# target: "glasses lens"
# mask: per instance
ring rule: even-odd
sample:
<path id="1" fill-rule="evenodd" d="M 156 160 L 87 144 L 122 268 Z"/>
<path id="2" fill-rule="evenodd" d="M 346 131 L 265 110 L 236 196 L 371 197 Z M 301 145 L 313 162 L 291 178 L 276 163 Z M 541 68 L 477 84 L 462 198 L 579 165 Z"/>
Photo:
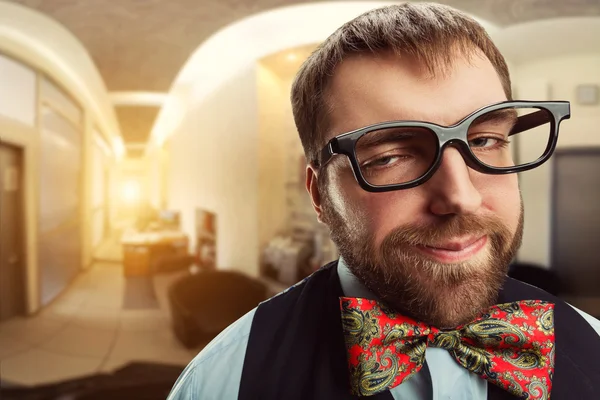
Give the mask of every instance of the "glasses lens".
<path id="1" fill-rule="evenodd" d="M 432 165 L 435 159 L 438 143 L 435 133 L 426 128 L 418 127 L 403 127 L 399 128 L 390 128 L 371 131 L 362 136 L 357 142 L 355 148 L 356 156 L 362 175 L 368 183 L 377 186 L 407 183 L 423 176 Z"/>
<path id="2" fill-rule="evenodd" d="M 551 139 L 552 127 L 552 114 L 545 109 L 521 107 L 507 107 L 484 114 L 473 121 L 469 128 L 468 141 L 471 151 L 478 160 L 489 166 L 499 168 L 508 168 L 534 162 L 543 156 Z"/>

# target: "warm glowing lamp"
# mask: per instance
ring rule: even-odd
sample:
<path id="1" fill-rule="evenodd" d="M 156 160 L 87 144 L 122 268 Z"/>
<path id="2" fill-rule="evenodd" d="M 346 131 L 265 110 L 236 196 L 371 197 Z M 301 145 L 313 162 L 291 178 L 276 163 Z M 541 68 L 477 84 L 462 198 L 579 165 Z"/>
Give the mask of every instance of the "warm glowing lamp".
<path id="1" fill-rule="evenodd" d="M 121 192 L 122 200 L 127 203 L 137 203 L 140 198 L 140 187 L 139 182 L 134 180 L 130 180 L 123 183 Z"/>

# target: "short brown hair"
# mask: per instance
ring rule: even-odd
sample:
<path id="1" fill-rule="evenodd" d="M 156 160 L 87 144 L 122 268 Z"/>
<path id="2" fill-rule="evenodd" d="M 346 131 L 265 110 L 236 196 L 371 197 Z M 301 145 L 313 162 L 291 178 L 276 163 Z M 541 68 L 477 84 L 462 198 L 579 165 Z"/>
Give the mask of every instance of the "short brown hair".
<path id="1" fill-rule="evenodd" d="M 301 66 L 292 86 L 291 99 L 294 118 L 305 153 L 308 162 L 317 162 L 320 148 L 325 145 L 323 136 L 326 128 L 328 108 L 330 104 L 326 100 L 326 89 L 337 66 L 346 57 L 353 54 L 391 50 L 398 55 L 407 54 L 422 62 L 432 74 L 451 65 L 457 48 L 466 56 L 478 49 L 482 51 L 495 68 L 502 82 L 507 98 L 512 99 L 510 77 L 505 60 L 482 26 L 464 13 L 450 7 L 433 3 L 405 3 L 375 9 L 365 13 L 343 25 L 322 43 Z"/>

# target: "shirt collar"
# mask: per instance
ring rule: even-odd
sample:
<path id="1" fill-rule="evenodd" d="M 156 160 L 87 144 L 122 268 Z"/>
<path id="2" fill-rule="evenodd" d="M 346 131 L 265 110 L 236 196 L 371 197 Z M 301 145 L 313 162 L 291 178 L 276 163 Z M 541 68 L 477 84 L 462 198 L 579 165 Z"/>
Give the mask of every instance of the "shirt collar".
<path id="1" fill-rule="evenodd" d="M 351 271 L 341 256 L 340 256 L 338 261 L 337 270 L 341 286 L 345 297 L 351 297 L 362 298 L 372 300 L 378 300 L 378 298 L 363 285 L 359 280 Z"/>

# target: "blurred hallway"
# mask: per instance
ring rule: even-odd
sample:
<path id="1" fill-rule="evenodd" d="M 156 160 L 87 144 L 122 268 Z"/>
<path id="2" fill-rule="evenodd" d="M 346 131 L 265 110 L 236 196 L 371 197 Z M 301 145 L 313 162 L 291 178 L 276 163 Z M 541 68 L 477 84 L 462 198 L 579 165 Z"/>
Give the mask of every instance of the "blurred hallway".
<path id="1" fill-rule="evenodd" d="M 182 273 L 155 276 L 154 280 L 157 304 L 153 304 L 144 298 L 144 293 L 138 293 L 136 308 L 126 308 L 127 302 L 134 303 L 136 294 L 128 294 L 120 263 L 97 262 L 88 270 L 81 273 L 57 299 L 33 317 L 18 317 L 0 324 L 0 374 L 7 382 L 20 385 L 31 385 L 56 382 L 99 372 L 109 372 L 132 361 L 151 361 L 184 366 L 198 353 L 199 349 L 185 349 L 174 336 L 170 324 L 166 292 L 168 285 Z M 113 240 L 106 245 L 104 250 L 112 255 L 120 253 Z"/>

